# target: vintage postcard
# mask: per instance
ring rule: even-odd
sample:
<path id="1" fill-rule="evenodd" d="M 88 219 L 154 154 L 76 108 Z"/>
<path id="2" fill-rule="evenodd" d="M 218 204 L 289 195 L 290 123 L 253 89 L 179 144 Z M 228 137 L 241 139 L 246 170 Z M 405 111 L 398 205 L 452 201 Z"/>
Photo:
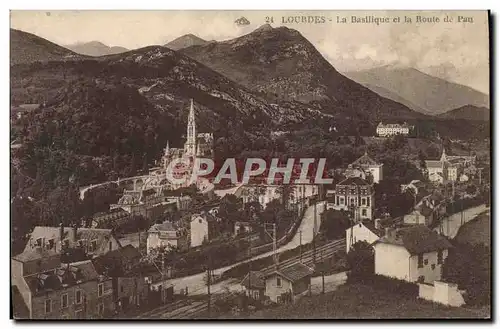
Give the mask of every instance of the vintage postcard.
<path id="1" fill-rule="evenodd" d="M 488 11 L 10 11 L 11 318 L 36 320 L 71 319 L 189 320 L 196 319 L 491 319 L 491 237 L 490 15 Z"/>

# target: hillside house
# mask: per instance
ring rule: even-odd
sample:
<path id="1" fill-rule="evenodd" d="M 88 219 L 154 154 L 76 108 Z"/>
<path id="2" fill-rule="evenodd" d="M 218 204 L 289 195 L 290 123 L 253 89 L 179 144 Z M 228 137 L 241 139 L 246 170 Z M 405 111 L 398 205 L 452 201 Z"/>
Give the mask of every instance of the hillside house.
<path id="1" fill-rule="evenodd" d="M 282 303 L 295 302 L 302 295 L 308 292 L 311 282 L 311 277 L 314 271 L 307 266 L 300 263 L 296 263 L 288 267 L 282 269 L 278 269 L 264 277 L 265 281 L 265 295 L 270 298 L 271 301 L 275 303 Z"/>
<path id="2" fill-rule="evenodd" d="M 190 247 L 197 247 L 202 245 L 204 241 L 209 241 L 214 238 L 218 235 L 218 222 L 221 220 L 218 218 L 213 216 L 206 212 L 198 214 L 193 214 L 191 218 L 190 225 Z"/>
<path id="3" fill-rule="evenodd" d="M 234 235 L 238 235 L 252 232 L 253 230 L 252 223 L 247 221 L 236 221 L 234 224 Z"/>
<path id="4" fill-rule="evenodd" d="M 383 137 L 388 137 L 397 135 L 401 135 L 408 136 L 410 133 L 410 131 L 413 127 L 407 124 L 406 122 L 402 124 L 395 123 L 391 123 L 385 124 L 381 122 L 377 125 L 376 130 L 376 132 L 378 136 Z"/>
<path id="5" fill-rule="evenodd" d="M 346 252 L 349 253 L 351 246 L 360 241 L 365 241 L 369 244 L 373 243 L 383 236 L 385 231 L 381 227 L 380 223 L 380 219 L 376 219 L 374 224 L 370 221 L 366 221 L 360 222 L 347 229 L 346 230 Z"/>
<path id="6" fill-rule="evenodd" d="M 354 161 L 353 163 L 349 164 L 348 168 L 345 172 L 346 177 L 359 177 L 367 181 L 370 176 L 373 183 L 379 183 L 383 178 L 383 164 L 378 162 L 374 160 L 365 152 L 365 154 L 359 158 Z"/>
<path id="7" fill-rule="evenodd" d="M 371 184 L 359 177 L 349 177 L 336 185 L 335 190 L 331 191 L 328 191 L 329 199 L 327 203 L 327 209 L 344 210 L 346 211 L 353 210 L 355 220 L 363 220 L 367 219 L 371 220 L 373 215 L 375 204 L 374 205 L 375 197 L 375 192 Z"/>
<path id="8" fill-rule="evenodd" d="M 241 284 L 245 290 L 245 294 L 249 297 L 255 300 L 263 300 L 265 297 L 266 283 L 261 272 L 257 271 L 251 271 L 242 279 Z"/>
<path id="9" fill-rule="evenodd" d="M 160 224 L 154 224 L 148 231 L 147 245 L 147 249 L 148 253 L 152 249 L 160 247 L 165 247 L 169 246 L 181 249 L 186 248 L 188 243 L 187 238 L 187 232 L 185 232 L 179 228 L 173 223 L 169 221 L 165 221 Z"/>
<path id="10" fill-rule="evenodd" d="M 140 271 L 140 261 L 142 256 L 138 250 L 130 244 L 120 249 L 112 251 L 93 260 L 94 267 L 98 273 L 112 279 L 113 295 L 113 300 L 117 312 L 126 312 L 147 303 L 149 289 L 145 281 L 145 276 Z"/>
<path id="11" fill-rule="evenodd" d="M 375 259 L 375 273 L 378 274 L 410 282 L 432 283 L 441 279 L 441 271 L 442 265 L 448 254 L 448 250 L 451 246 L 450 242 L 444 237 L 433 231 L 424 225 L 417 225 L 408 227 L 395 229 L 388 229 L 385 235 L 374 243 Z"/>
<path id="12" fill-rule="evenodd" d="M 12 279 L 20 294 L 28 311 L 29 319 L 101 319 L 114 313 L 114 304 L 112 300 L 112 283 L 110 278 L 98 274 L 90 260 L 69 264 L 62 264 L 55 259 L 53 251 L 26 251 L 21 254 L 12 258 Z"/>
<path id="13" fill-rule="evenodd" d="M 83 228 L 71 227 L 63 227 L 62 225 L 59 227 L 36 226 L 33 230 L 27 243 L 24 251 L 43 250 L 48 250 L 52 249 L 59 253 L 65 248 L 77 248 L 83 250 L 89 255 L 95 257 L 116 249 L 121 248 L 121 245 L 110 229 Z"/>

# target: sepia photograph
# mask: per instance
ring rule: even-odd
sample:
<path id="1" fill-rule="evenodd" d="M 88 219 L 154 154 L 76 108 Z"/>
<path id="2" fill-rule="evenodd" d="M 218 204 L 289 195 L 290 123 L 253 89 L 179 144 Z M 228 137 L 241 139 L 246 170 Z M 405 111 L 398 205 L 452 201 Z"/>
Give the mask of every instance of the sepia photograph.
<path id="1" fill-rule="evenodd" d="M 17 320 L 302 320 L 492 319 L 491 119 L 490 88 L 492 14 L 487 10 L 351 10 L 10 10 L 10 319 Z"/>

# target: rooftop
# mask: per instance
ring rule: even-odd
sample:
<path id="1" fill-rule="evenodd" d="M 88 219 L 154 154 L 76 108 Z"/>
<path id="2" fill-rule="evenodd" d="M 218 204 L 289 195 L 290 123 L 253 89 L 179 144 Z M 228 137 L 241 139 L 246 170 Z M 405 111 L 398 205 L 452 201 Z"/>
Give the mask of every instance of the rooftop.
<path id="1" fill-rule="evenodd" d="M 262 272 L 257 271 L 250 271 L 244 278 L 241 282 L 241 286 L 242 285 L 248 289 L 264 289 L 265 287 L 265 283 Z"/>
<path id="2" fill-rule="evenodd" d="M 277 274 L 283 277 L 292 282 L 295 282 L 299 280 L 308 276 L 311 276 L 314 272 L 314 270 L 307 266 L 301 263 L 297 263 L 285 268 L 276 270 L 269 274 L 265 276 L 268 277 L 272 275 Z"/>
<path id="3" fill-rule="evenodd" d="M 384 243 L 403 246 L 407 249 L 409 253 L 413 255 L 451 248 L 452 246 L 446 238 L 424 225 L 415 225 L 415 226 L 400 228 L 394 230 L 387 235 L 378 240 L 376 243 Z"/>
<path id="4" fill-rule="evenodd" d="M 364 166 L 377 165 L 375 166 L 381 165 L 374 160 L 365 152 L 365 154 L 356 160 L 351 164 L 354 166 Z"/>
<path id="5" fill-rule="evenodd" d="M 350 177 L 338 183 L 337 185 L 350 185 L 369 186 L 370 184 L 366 181 L 363 179 L 359 177 Z"/>

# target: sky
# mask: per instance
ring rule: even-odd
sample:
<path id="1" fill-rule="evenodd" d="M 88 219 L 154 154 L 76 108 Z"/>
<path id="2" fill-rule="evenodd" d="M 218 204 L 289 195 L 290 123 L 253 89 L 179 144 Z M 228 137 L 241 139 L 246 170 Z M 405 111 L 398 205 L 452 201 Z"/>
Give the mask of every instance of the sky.
<path id="1" fill-rule="evenodd" d="M 35 34 L 61 45 L 67 45 L 79 42 L 99 41 L 111 46 L 121 46 L 131 49 L 158 44 L 162 45 L 184 34 L 192 33 L 204 39 L 222 41 L 246 34 L 268 22 L 274 27 L 283 25 L 300 31 L 339 72 L 356 71 L 386 65 L 413 67 L 423 72 L 471 87 L 485 93 L 489 93 L 489 47 L 488 16 L 486 11 L 428 11 L 424 12 L 408 11 L 132 11 L 11 11 L 11 27 Z M 317 23 L 302 22 L 302 16 L 319 16 L 325 18 L 324 23 L 320 17 Z M 235 20 L 244 16 L 251 24 L 242 26 L 235 24 Z M 387 18 L 389 22 L 375 24 L 373 18 Z M 359 20 L 364 18 L 368 23 L 353 23 L 353 15 Z M 458 22 L 459 16 L 470 18 L 467 22 Z M 405 22 L 405 16 L 410 18 L 412 22 Z M 445 17 L 451 18 L 452 22 L 445 22 Z M 417 15 L 423 19 L 417 23 Z M 400 22 L 393 22 L 399 16 Z M 347 23 L 340 23 L 344 17 Z"/>

